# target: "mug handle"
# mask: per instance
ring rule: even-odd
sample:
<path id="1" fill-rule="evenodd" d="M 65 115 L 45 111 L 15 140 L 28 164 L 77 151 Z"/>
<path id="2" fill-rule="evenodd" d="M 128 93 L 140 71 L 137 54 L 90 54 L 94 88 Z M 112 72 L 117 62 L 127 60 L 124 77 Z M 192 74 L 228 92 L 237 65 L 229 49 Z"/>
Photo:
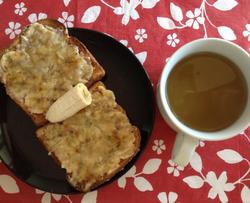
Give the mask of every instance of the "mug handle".
<path id="1" fill-rule="evenodd" d="M 187 165 L 192 157 L 193 154 L 195 150 L 198 145 L 199 141 L 199 139 L 186 135 L 180 132 L 181 133 L 177 133 L 177 134 L 173 148 L 172 153 L 172 160 L 177 164 L 180 166 L 184 166 L 183 167 Z"/>

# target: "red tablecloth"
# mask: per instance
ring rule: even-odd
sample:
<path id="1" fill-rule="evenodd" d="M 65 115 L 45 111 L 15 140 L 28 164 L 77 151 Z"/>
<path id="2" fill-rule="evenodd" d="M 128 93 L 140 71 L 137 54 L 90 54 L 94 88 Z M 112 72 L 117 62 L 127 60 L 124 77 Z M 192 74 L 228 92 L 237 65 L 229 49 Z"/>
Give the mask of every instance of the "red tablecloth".
<path id="1" fill-rule="evenodd" d="M 6 47 L 21 31 L 24 26 L 39 19 L 46 18 L 55 18 L 69 27 L 81 27 L 93 29 L 109 34 L 131 49 L 144 65 L 154 85 L 156 85 L 162 69 L 166 61 L 176 49 L 188 42 L 198 38 L 209 37 L 218 37 L 235 42 L 249 52 L 250 42 L 250 1 L 246 0 L 193 0 L 189 1 L 177 0 L 168 1 L 164 0 L 61 0 L 46 1 L 42 0 L 38 1 L 18 0 L 0 0 L 0 49 Z M 154 130 L 147 147 L 140 159 L 128 174 L 113 183 L 98 190 L 84 195 L 73 195 L 69 196 L 52 194 L 35 189 L 20 181 L 6 168 L 4 164 L 0 162 L 0 202 L 40 202 L 44 203 L 55 202 L 112 203 L 129 202 L 160 202 L 164 203 L 183 202 L 250 202 L 250 155 L 249 151 L 250 141 L 250 130 L 247 130 L 240 135 L 230 140 L 218 142 L 200 142 L 200 146 L 194 155 L 190 164 L 184 169 L 175 165 L 170 159 L 171 151 L 175 136 L 175 132 L 168 127 L 157 110 Z"/>

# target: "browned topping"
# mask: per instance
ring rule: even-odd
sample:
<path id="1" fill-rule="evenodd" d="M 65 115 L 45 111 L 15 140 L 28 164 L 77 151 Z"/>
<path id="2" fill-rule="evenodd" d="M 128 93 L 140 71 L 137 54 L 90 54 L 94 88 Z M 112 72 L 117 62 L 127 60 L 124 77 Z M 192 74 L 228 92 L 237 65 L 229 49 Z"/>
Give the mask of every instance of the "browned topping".
<path id="1" fill-rule="evenodd" d="M 100 180 L 100 177 L 105 177 L 110 174 L 111 174 L 120 167 L 120 161 L 125 160 L 134 155 L 137 149 L 135 143 L 134 127 L 130 124 L 126 114 L 116 108 L 117 106 L 113 93 L 103 87 L 99 86 L 97 90 L 92 93 L 92 104 L 73 116 L 67 119 L 61 124 L 51 124 L 46 126 L 44 135 L 38 135 L 39 138 L 43 140 L 50 151 L 54 153 L 63 166 L 70 175 L 70 182 L 76 185 L 85 183 L 83 190 L 86 191 Z M 74 129 L 74 133 L 68 129 Z M 62 138 L 58 136 L 62 134 Z"/>
<path id="2" fill-rule="evenodd" d="M 5 52 L 0 61 L 0 77 L 2 82 L 8 85 L 8 89 L 16 98 L 20 102 L 25 106 L 30 113 L 45 113 L 53 102 L 73 86 L 80 82 L 87 83 L 91 77 L 93 72 L 93 68 L 90 64 L 90 59 L 80 54 L 77 46 L 69 43 L 65 37 L 64 32 L 38 23 L 34 23 L 27 28 L 23 33 L 18 44 Z"/>

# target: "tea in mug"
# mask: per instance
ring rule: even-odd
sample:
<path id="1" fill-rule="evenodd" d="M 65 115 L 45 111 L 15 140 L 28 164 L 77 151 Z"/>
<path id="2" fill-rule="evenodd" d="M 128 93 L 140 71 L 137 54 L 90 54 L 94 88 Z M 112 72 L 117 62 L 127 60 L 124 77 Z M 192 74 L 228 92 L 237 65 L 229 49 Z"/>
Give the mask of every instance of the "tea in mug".
<path id="1" fill-rule="evenodd" d="M 175 65 L 168 78 L 166 92 L 167 90 L 167 97 L 171 110 L 180 121 L 187 126 L 193 129 L 201 131 L 217 131 L 226 128 L 235 122 L 243 112 L 247 102 L 247 97 L 248 95 L 246 82 L 242 73 L 236 64 L 235 64 L 226 57 L 213 53 L 207 52 L 203 52 L 188 56 Z"/>

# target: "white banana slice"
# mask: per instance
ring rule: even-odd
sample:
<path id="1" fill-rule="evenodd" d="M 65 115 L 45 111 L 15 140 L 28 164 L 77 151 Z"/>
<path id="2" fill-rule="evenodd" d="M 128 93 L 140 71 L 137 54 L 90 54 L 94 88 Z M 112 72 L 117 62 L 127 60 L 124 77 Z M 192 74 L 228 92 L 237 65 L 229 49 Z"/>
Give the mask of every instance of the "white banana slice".
<path id="1" fill-rule="evenodd" d="M 58 122 L 60 122 L 72 116 L 79 111 L 87 106 L 91 104 L 92 100 L 91 94 L 83 83 L 79 83 L 74 87 L 67 92 L 62 96 L 55 101 L 50 107 L 47 113 L 46 114 L 46 119 L 51 122 L 53 123 Z"/>

